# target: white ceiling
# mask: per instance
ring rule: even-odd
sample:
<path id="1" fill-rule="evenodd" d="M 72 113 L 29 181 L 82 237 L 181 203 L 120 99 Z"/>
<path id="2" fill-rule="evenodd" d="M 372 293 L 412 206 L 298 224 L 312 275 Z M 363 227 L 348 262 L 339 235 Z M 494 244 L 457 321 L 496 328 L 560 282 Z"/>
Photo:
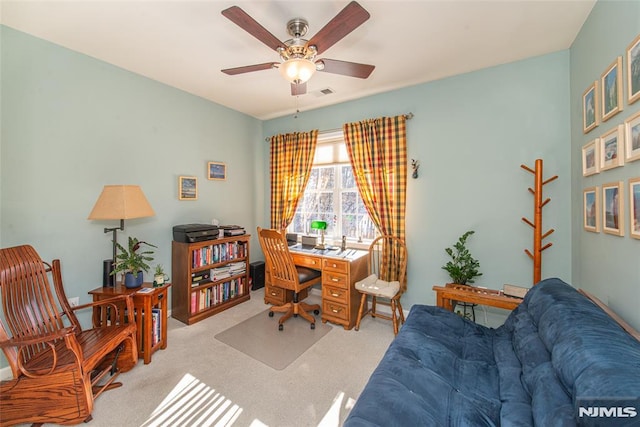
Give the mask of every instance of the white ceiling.
<path id="1" fill-rule="evenodd" d="M 289 83 L 274 69 L 233 76 L 222 74 L 221 69 L 274 61 L 278 61 L 278 54 L 221 15 L 223 9 L 236 4 L 283 42 L 291 37 L 286 33 L 286 22 L 300 16 L 309 22 L 308 40 L 348 4 L 348 0 L 248 1 L 192 0 L 170 1 L 148 0 L 115 0 L 105 1 L 83 0 L 2 0 L 0 4 L 0 22 L 5 25 L 177 88 L 260 119 L 266 119 L 334 104 L 361 97 L 569 48 L 594 5 L 595 0 L 470 0 L 358 1 L 370 13 L 371 18 L 320 56 L 328 58 L 376 65 L 376 69 L 367 80 L 326 73 L 316 73 L 307 84 L 308 93 L 298 98 L 291 96 Z M 320 95 L 319 90 L 331 88 L 334 94 Z"/>

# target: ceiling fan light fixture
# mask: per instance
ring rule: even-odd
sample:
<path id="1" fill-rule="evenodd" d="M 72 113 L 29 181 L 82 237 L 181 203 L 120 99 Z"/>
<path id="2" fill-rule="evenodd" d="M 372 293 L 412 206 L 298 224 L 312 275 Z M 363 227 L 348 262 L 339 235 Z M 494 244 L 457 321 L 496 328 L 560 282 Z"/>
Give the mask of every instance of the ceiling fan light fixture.
<path id="1" fill-rule="evenodd" d="M 280 72 L 285 79 L 290 82 L 296 84 L 304 83 L 310 79 L 316 71 L 316 67 L 315 63 L 308 59 L 302 58 L 292 58 L 283 62 L 279 67 Z"/>

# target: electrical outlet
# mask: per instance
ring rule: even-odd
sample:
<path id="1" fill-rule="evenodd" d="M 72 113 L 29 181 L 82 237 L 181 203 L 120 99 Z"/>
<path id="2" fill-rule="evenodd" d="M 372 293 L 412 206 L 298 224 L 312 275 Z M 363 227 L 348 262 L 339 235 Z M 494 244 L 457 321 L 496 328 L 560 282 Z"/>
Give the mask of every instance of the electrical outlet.
<path id="1" fill-rule="evenodd" d="M 72 297 L 74 298 L 69 298 L 68 300 L 71 307 L 75 307 L 79 305 L 79 297 Z"/>

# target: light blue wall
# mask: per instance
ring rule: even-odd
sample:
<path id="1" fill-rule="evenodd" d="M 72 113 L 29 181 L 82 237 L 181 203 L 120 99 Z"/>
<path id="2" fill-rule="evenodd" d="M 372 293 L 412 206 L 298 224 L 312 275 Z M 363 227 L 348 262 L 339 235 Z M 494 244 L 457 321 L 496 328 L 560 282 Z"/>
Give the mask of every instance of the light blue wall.
<path id="1" fill-rule="evenodd" d="M 640 101 L 628 106 L 626 95 L 626 48 L 640 32 L 640 1 L 598 1 L 571 48 L 571 128 L 572 200 L 572 239 L 574 250 L 572 256 L 572 268 L 575 285 L 594 293 L 634 327 L 640 330 L 640 240 L 629 238 L 629 201 L 628 178 L 640 176 L 640 161 L 630 162 L 623 167 L 605 171 L 588 177 L 582 177 L 581 152 L 582 146 L 612 129 L 640 110 Z M 584 231 L 582 227 L 582 193 L 585 188 L 623 180 L 625 184 L 625 238 L 601 233 L 597 234 Z M 599 79 L 604 71 L 618 56 L 623 56 L 624 82 L 624 110 L 585 135 L 582 130 L 582 94 L 594 81 Z"/>
<path id="2" fill-rule="evenodd" d="M 557 174 L 559 179 L 545 187 L 545 195 L 552 199 L 543 212 L 544 227 L 557 230 L 547 239 L 554 244 L 543 255 L 543 277 L 557 276 L 569 282 L 571 278 L 569 76 L 569 51 L 560 52 L 366 98 L 326 108 L 300 113 L 297 120 L 290 116 L 264 122 L 264 136 L 297 130 L 340 128 L 344 122 L 413 112 L 416 116 L 407 123 L 409 157 L 421 161 L 420 178 L 408 182 L 406 226 L 409 257 L 407 294 L 402 298 L 405 309 L 416 303 L 435 304 L 433 285 L 447 283 L 448 275 L 441 267 L 448 260 L 444 248 L 452 245 L 464 231 L 471 229 L 477 231 L 469 242 L 472 253 L 480 262 L 483 275 L 475 284 L 496 289 L 507 283 L 532 286 L 532 264 L 523 249 L 532 247 L 532 229 L 520 219 L 524 216 L 533 219 L 533 199 L 527 188 L 534 185 L 533 175 L 520 168 L 521 163 L 533 167 L 536 158 L 544 159 L 545 178 Z M 265 225 L 269 217 L 267 200 L 264 206 Z M 265 181 L 265 195 L 269 190 L 269 183 Z M 263 168 L 268 171 L 268 155 Z"/>
<path id="3" fill-rule="evenodd" d="M 170 273 L 172 225 L 210 221 L 215 217 L 223 223 L 237 223 L 253 227 L 257 223 L 254 212 L 262 209 L 254 174 L 256 160 L 252 147 L 262 143 L 261 123 L 256 119 L 105 63 L 6 27 L 0 27 L 2 39 L 1 65 L 2 119 L 0 155 L 1 245 L 5 247 L 31 243 L 45 260 L 61 258 L 66 291 L 69 297 L 79 296 L 82 302 L 88 302 L 88 291 L 102 284 L 102 260 L 111 258 L 111 234 L 103 234 L 103 228 L 117 226 L 119 221 L 88 221 L 87 217 L 105 184 L 139 184 L 156 212 L 155 217 L 125 221 L 125 232 L 119 233 L 119 241 L 125 244 L 128 234 L 157 245 L 156 262 L 162 263 Z M 198 201 L 179 201 L 176 195 L 179 175 L 197 176 L 199 196 Z M 221 161 L 227 164 L 227 181 L 210 181 L 205 178 L 207 161 Z"/>

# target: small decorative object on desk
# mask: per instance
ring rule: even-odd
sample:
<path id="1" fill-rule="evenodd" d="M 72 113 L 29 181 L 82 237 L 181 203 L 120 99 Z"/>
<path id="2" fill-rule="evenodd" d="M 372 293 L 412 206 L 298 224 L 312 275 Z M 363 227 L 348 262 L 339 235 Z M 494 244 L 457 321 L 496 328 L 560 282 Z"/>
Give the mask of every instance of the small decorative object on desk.
<path id="1" fill-rule="evenodd" d="M 162 286 L 168 278 L 165 273 L 164 270 L 163 266 L 161 264 L 157 264 L 155 269 L 153 287 L 155 287 Z"/>

